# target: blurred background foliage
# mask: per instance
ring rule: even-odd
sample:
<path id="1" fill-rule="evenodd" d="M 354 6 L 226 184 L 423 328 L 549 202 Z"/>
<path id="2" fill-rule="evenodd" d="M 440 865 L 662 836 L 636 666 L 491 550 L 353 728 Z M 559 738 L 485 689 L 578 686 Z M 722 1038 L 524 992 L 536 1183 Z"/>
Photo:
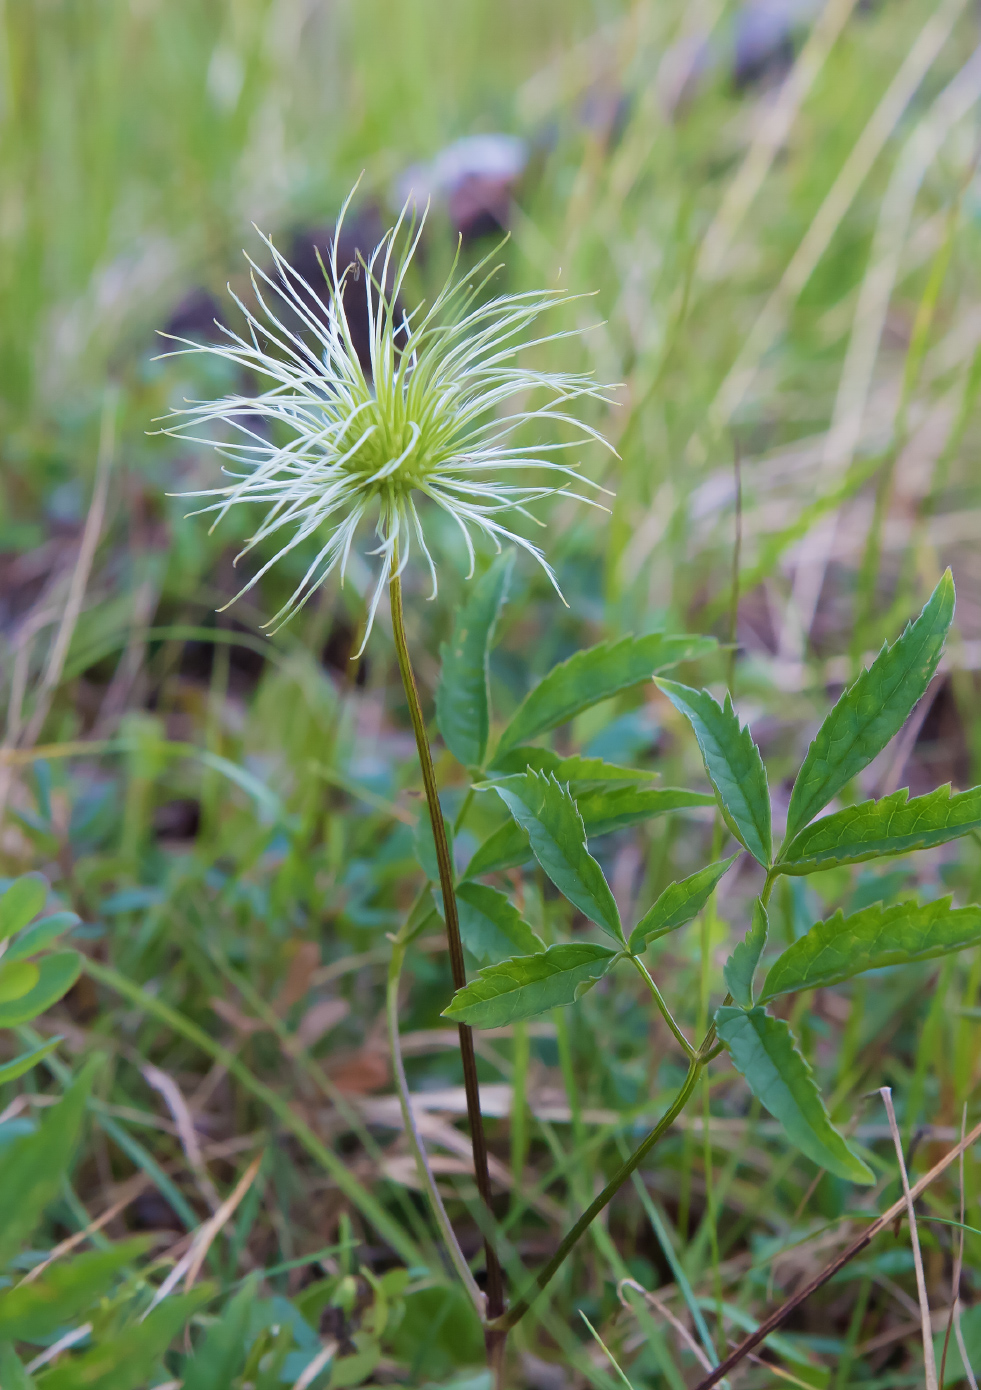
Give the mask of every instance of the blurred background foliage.
<path id="1" fill-rule="evenodd" d="M 554 662 L 592 641 L 662 627 L 737 636 L 736 700 L 765 754 L 777 801 L 828 701 L 953 565 L 959 604 L 946 664 L 907 729 L 868 772 L 864 793 L 980 781 L 981 553 L 976 401 L 981 372 L 978 14 L 965 0 L 799 3 L 363 0 L 8 0 L 0 6 L 0 678 L 5 711 L 0 874 L 38 870 L 82 920 L 71 941 L 98 966 L 37 1026 L 66 1040 L 43 1068 L 0 1094 L 0 1142 L 24 1139 L 88 1054 L 101 1057 L 79 1146 L 19 1269 L 117 1205 L 99 1240 L 150 1231 L 150 1254 L 127 1250 L 102 1321 L 70 1351 L 42 1359 L 75 1318 L 34 1336 L 37 1384 L 68 1387 L 75 1353 L 121 1336 L 256 1155 L 263 1158 L 204 1260 L 212 1302 L 194 1313 L 195 1345 L 222 1310 L 255 1355 L 210 1383 L 296 1383 L 333 1340 L 336 1352 L 302 1384 L 482 1384 L 479 1337 L 440 1271 L 393 1103 L 381 1013 L 388 943 L 422 880 L 413 845 L 421 799 L 390 639 L 381 628 L 355 663 L 367 563 L 272 638 L 260 626 L 292 590 L 301 555 L 216 617 L 259 560 L 231 564 L 250 523 L 231 518 L 212 535 L 174 493 L 214 481 L 215 459 L 147 432 L 171 404 L 242 385 L 196 358 L 158 359 L 157 328 L 201 340 L 249 286 L 240 248 L 266 264 L 256 226 L 309 265 L 359 176 L 352 235 L 365 252 L 410 185 L 434 195 L 414 294 L 439 286 L 461 231 L 468 265 L 506 231 L 500 287 L 560 285 L 583 295 L 554 327 L 592 326 L 581 344 L 540 348 L 548 364 L 589 368 L 616 386 L 614 407 L 590 417 L 620 455 L 584 450 L 584 469 L 617 492 L 609 518 L 559 499 L 544 534 L 570 607 L 520 564 L 491 673 L 502 718 Z M 856 1197 L 791 1153 L 720 1069 L 701 1118 L 679 1130 L 635 1189 L 626 1190 L 516 1336 L 515 1384 L 552 1388 L 619 1383 L 576 1316 L 584 1308 L 639 1387 L 690 1382 L 698 1361 L 654 1308 L 621 1309 L 615 1281 L 630 1274 L 694 1331 L 708 1317 L 719 1348 L 828 1257 Z M 535 1265 L 684 1070 L 668 1035 L 619 976 L 569 1017 L 480 1042 L 511 1270 Z M 891 1083 L 915 1167 L 935 1159 L 977 1107 L 980 960 L 976 954 L 802 999 L 794 1019 L 836 1113 L 878 1162 L 880 1206 L 898 1191 L 887 1131 L 868 1092 Z M 900 1236 L 845 1272 L 766 1353 L 796 1384 L 900 1386 L 922 1378 L 909 1244 Z M 451 985 L 437 936 L 413 949 L 403 1021 L 410 1082 L 427 1100 L 436 1165 L 469 1254 L 479 1251 L 453 1034 L 438 1022 Z M 970 839 L 873 874 L 848 868 L 780 887 L 774 936 L 787 941 L 830 910 L 906 894 L 978 896 L 981 857 Z M 653 688 L 630 692 L 573 724 L 558 745 L 657 770 L 667 785 L 703 785 L 676 715 Z M 630 921 L 709 852 L 712 822 L 691 812 L 605 838 L 596 847 Z M 742 930 L 755 869 L 741 864 L 715 915 L 666 945 L 656 967 L 694 1022 L 720 994 L 729 922 Z M 427 607 L 424 575 L 409 575 L 409 618 L 427 703 L 466 567 L 452 537 L 439 600 Z M 930 1194 L 923 1233 L 933 1307 L 947 1309 L 959 1197 L 954 1169 Z M 546 940 L 564 908 L 531 872 L 503 882 Z M 102 1385 L 154 1385 L 192 1374 L 167 1325 L 146 1371 Z M 479 799 L 457 852 L 474 848 L 498 814 Z M 977 1300 L 981 1235 L 968 1232 L 963 1297 Z M 966 1165 L 967 1225 L 979 1225 L 977 1160 Z M 260 1276 L 255 1308 L 226 1300 L 248 1274 Z M 458 772 L 445 752 L 439 768 L 452 813 Z M 718 970 L 700 975 L 697 943 L 707 931 Z M 722 683 L 725 654 L 690 677 Z M 396 1249 L 365 1194 L 405 1235 Z"/>

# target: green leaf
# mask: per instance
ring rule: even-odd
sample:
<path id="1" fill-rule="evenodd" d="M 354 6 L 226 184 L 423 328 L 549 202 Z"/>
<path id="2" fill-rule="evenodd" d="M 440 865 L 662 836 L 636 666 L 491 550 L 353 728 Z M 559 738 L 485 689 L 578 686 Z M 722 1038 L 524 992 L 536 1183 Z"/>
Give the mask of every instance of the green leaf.
<path id="1" fill-rule="evenodd" d="M 949 898 L 921 905 L 912 900 L 886 907 L 878 903 L 847 917 L 839 910 L 830 918 L 817 923 L 774 962 L 767 975 L 761 997 L 765 1001 L 789 992 L 835 984 L 867 970 L 931 959 L 981 943 L 981 906 L 953 909 Z"/>
<path id="2" fill-rule="evenodd" d="M 950 570 L 946 571 L 920 615 L 890 647 L 886 644 L 870 668 L 862 672 L 829 713 L 810 746 L 793 787 L 788 814 L 786 838 L 790 842 L 847 783 L 876 757 L 902 726 L 935 673 L 954 611 L 955 592 Z"/>
<path id="3" fill-rule="evenodd" d="M 631 953 L 638 954 L 650 942 L 688 923 L 700 912 L 718 883 L 738 857 L 738 852 L 728 858 L 705 867 L 681 881 L 672 883 L 666 888 L 632 931 L 629 941 Z"/>
<path id="4" fill-rule="evenodd" d="M 547 875 L 563 895 L 590 919 L 619 941 L 623 940 L 619 911 L 599 864 L 588 852 L 582 818 L 568 789 L 542 774 L 530 772 L 508 777 L 487 785 L 499 794 L 516 820 L 528 833 L 533 852 Z"/>
<path id="5" fill-rule="evenodd" d="M 228 1390 L 243 1367 L 249 1344 L 249 1323 L 256 1292 L 255 1278 L 251 1276 L 244 1286 L 226 1306 L 219 1320 L 211 1326 L 203 1342 L 183 1367 L 183 1390 Z"/>
<path id="6" fill-rule="evenodd" d="M 52 915 L 32 924 L 22 931 L 14 942 L 10 945 L 3 958 L 7 962 L 27 958 L 45 949 L 62 934 L 79 923 L 79 917 L 74 912 L 60 912 Z"/>
<path id="7" fill-rule="evenodd" d="M 759 1005 L 747 1011 L 735 1006 L 723 1006 L 715 1013 L 718 1035 L 728 1049 L 733 1063 L 767 1111 L 780 1122 L 792 1143 L 817 1164 L 837 1176 L 853 1182 L 872 1183 L 875 1177 L 866 1164 L 855 1154 L 831 1123 L 807 1061 L 796 1048 L 790 1028 L 785 1021 L 771 1017 Z"/>
<path id="8" fill-rule="evenodd" d="M 480 966 L 492 964 L 516 955 L 525 955 L 544 950 L 544 944 L 520 914 L 504 893 L 479 883 L 465 882 L 457 886 L 456 895 L 461 935 L 465 947 Z"/>
<path id="9" fill-rule="evenodd" d="M 671 681 L 658 680 L 658 686 L 691 724 L 698 742 L 707 774 L 715 790 L 724 819 L 734 835 L 764 867 L 769 866 L 772 856 L 771 817 L 767 777 L 760 754 L 747 727 L 741 727 L 727 693 L 723 707 L 706 691 L 692 689 Z"/>
<path id="10" fill-rule="evenodd" d="M 577 653 L 552 669 L 522 702 L 501 736 L 493 764 L 506 753 L 569 720 L 582 711 L 682 661 L 700 656 L 714 649 L 715 639 L 688 635 L 667 635 L 658 633 L 638 638 L 629 637 L 615 643 L 603 643 Z"/>
<path id="11" fill-rule="evenodd" d="M 60 1035 L 48 1040 L 40 1046 L 28 1052 L 21 1054 L 10 1061 L 0 1066 L 0 1085 L 5 1084 L 18 1078 L 30 1070 L 54 1050 L 64 1040 Z"/>
<path id="12" fill-rule="evenodd" d="M 486 841 L 476 850 L 466 869 L 465 878 L 472 879 L 494 872 L 498 872 L 524 864 L 533 858 L 527 831 L 514 820 L 509 820 L 488 837 Z"/>
<path id="13" fill-rule="evenodd" d="M 708 794 L 673 788 L 646 789 L 631 787 L 623 787 L 612 790 L 601 790 L 584 793 L 576 799 L 588 838 L 599 837 L 619 829 L 642 823 L 657 816 L 677 810 L 714 804 L 714 798 Z"/>
<path id="14" fill-rule="evenodd" d="M 724 966 L 724 975 L 729 991 L 738 1006 L 747 1010 L 753 1008 L 753 981 L 762 953 L 765 948 L 768 934 L 768 918 L 766 909 L 758 898 L 754 903 L 751 927 L 744 938 L 736 946 Z"/>
<path id="15" fill-rule="evenodd" d="M 867 801 L 824 817 L 803 829 L 781 851 L 777 865 L 784 874 L 800 875 L 835 866 L 905 853 L 946 843 L 981 826 L 981 786 L 953 796 L 949 783 L 926 795 L 908 801 L 908 789 L 902 789 L 877 801 Z"/>
<path id="16" fill-rule="evenodd" d="M 0 897 L 0 941 L 24 928 L 43 908 L 48 894 L 48 883 L 39 875 L 32 874 L 22 876 L 14 880 Z"/>
<path id="17" fill-rule="evenodd" d="M 482 764 L 488 740 L 490 716 L 489 687 L 489 654 L 496 622 L 505 599 L 513 562 L 512 550 L 499 557 L 474 585 L 467 603 L 457 614 L 451 641 L 441 645 L 442 668 L 436 695 L 436 714 L 439 730 L 448 748 L 465 767 L 477 767 Z"/>
<path id="18" fill-rule="evenodd" d="M 40 973 L 37 966 L 29 961 L 10 961 L 0 961 L 0 1006 L 20 999 L 36 986 Z"/>
<path id="19" fill-rule="evenodd" d="M 0 1343 L 0 1386 L 5 1390 L 34 1390 L 35 1382 L 29 1375 L 11 1345 L 7 1343 Z"/>
<path id="20" fill-rule="evenodd" d="M 577 755 L 563 757 L 549 749 L 535 746 L 521 745 L 495 760 L 494 773 L 510 774 L 532 770 L 552 774 L 557 781 L 574 785 L 588 784 L 647 783 L 657 780 L 657 773 L 609 763 L 599 758 L 588 758 Z"/>
<path id="21" fill-rule="evenodd" d="M 146 1251 L 152 1243 L 148 1238 L 138 1238 L 77 1256 L 69 1261 L 56 1261 L 45 1274 L 30 1283 L 21 1283 L 0 1293 L 0 1339 L 39 1341 L 48 1337 L 87 1308 L 95 1304 L 111 1286 L 119 1273 Z"/>
<path id="22" fill-rule="evenodd" d="M 78 978 L 81 967 L 81 957 L 76 951 L 64 951 L 44 956 L 36 964 L 39 974 L 38 982 L 21 997 L 6 1003 L 0 1002 L 0 1027 L 14 1027 L 27 1022 L 40 1015 L 65 995 Z"/>
<path id="23" fill-rule="evenodd" d="M 169 1296 L 141 1322 L 132 1324 L 78 1356 L 63 1359 L 44 1379 L 44 1390 L 137 1390 L 143 1390 L 162 1356 L 181 1331 L 191 1316 L 212 1294 L 206 1285 L 188 1294 Z"/>
<path id="24" fill-rule="evenodd" d="M 56 1105 L 45 1111 L 37 1132 L 20 1137 L 0 1152 L 0 1267 L 5 1266 L 34 1228 L 48 1204 L 60 1193 L 66 1169 L 71 1160 L 78 1137 L 91 1082 L 92 1070 L 89 1066 Z"/>
<path id="25" fill-rule="evenodd" d="M 618 952 L 586 941 L 553 946 L 544 952 L 509 960 L 482 970 L 476 979 L 456 993 L 442 1016 L 474 1027 L 487 1028 L 503 1026 L 573 1002 L 607 972 Z"/>

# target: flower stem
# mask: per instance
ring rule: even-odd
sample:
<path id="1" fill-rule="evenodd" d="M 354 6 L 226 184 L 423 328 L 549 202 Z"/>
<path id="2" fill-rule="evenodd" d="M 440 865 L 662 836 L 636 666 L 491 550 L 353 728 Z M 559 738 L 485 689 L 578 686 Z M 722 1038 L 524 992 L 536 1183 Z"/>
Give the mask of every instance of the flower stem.
<path id="1" fill-rule="evenodd" d="M 696 1056 L 690 1063 L 686 1078 L 673 1103 L 638 1147 L 621 1165 L 604 1189 L 594 1200 L 563 1239 L 551 1260 L 540 1270 L 533 1283 L 499 1321 L 499 1326 L 506 1331 L 515 1325 L 525 1314 L 550 1281 L 580 1238 L 683 1110 L 695 1088 L 704 1063 Z"/>
<path id="2" fill-rule="evenodd" d="M 434 768 L 418 691 L 410 659 L 405 631 L 401 584 L 395 555 L 389 585 L 393 632 L 399 668 L 413 726 L 435 846 L 454 989 L 462 989 L 467 982 L 454 888 L 454 878 L 445 826 L 439 801 Z M 481 1110 L 472 1030 L 461 1023 L 458 1027 L 476 1182 L 480 1197 L 493 1216 L 487 1150 Z M 502 1270 L 490 1235 L 485 1235 L 487 1317 L 490 1321 L 504 1313 L 504 1287 Z M 487 1352 L 501 1355 L 497 1347 L 492 1348 L 489 1341 Z"/>

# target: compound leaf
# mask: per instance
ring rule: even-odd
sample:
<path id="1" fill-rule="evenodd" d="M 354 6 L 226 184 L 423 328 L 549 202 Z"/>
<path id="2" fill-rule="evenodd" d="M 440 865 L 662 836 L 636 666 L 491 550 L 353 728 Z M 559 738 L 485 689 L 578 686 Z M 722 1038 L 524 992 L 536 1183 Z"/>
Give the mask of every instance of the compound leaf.
<path id="1" fill-rule="evenodd" d="M 455 994 L 443 1017 L 482 1028 L 503 1026 L 573 1002 L 606 973 L 618 953 L 609 948 L 586 941 L 553 946 L 541 953 L 509 960 L 482 970 L 476 979 Z"/>
<path id="2" fill-rule="evenodd" d="M 954 611 L 955 593 L 951 573 L 947 569 L 918 618 L 910 624 L 892 646 L 884 645 L 874 663 L 845 691 L 822 724 L 810 746 L 793 787 L 787 819 L 787 842 L 791 841 L 847 783 L 876 757 L 902 726 L 935 673 Z"/>
<path id="3" fill-rule="evenodd" d="M 658 680 L 657 685 L 691 724 L 698 742 L 707 774 L 714 788 L 726 824 L 736 837 L 762 865 L 768 866 L 772 856 L 771 817 L 767 778 L 761 757 L 748 729 L 740 725 L 727 693 L 723 707 L 706 691 L 692 689 L 672 681 Z"/>
<path id="4" fill-rule="evenodd" d="M 598 837 L 620 829 L 642 823 L 657 816 L 677 810 L 714 804 L 714 798 L 708 794 L 673 788 L 652 788 L 620 787 L 610 790 L 590 791 L 578 796 L 576 800 L 588 838 Z"/>
<path id="5" fill-rule="evenodd" d="M 902 789 L 877 801 L 868 801 L 831 814 L 805 827 L 781 851 L 777 867 L 785 874 L 800 875 L 831 867 L 901 854 L 946 843 L 981 826 L 981 786 L 953 796 L 949 783 L 928 794 L 908 800 L 908 789 Z"/>
<path id="6" fill-rule="evenodd" d="M 688 923 L 700 912 L 718 883 L 738 857 L 738 853 L 728 858 L 710 865 L 680 881 L 671 883 L 662 893 L 633 930 L 628 940 L 631 953 L 637 954 L 650 942 Z"/>
<path id="7" fill-rule="evenodd" d="M 450 642 L 441 644 L 442 668 L 436 695 L 436 714 L 439 730 L 448 748 L 465 767 L 478 767 L 483 763 L 490 727 L 489 656 L 495 626 L 505 599 L 514 558 L 512 551 L 497 558 L 484 575 L 477 580 L 466 604 L 457 614 Z"/>
<path id="8" fill-rule="evenodd" d="M 835 984 L 867 970 L 931 959 L 981 943 L 981 906 L 952 908 L 950 897 L 922 905 L 912 900 L 886 907 L 880 902 L 847 917 L 840 910 L 831 917 L 814 925 L 776 960 L 767 974 L 761 998 L 765 1000 L 790 992 Z"/>
<path id="9" fill-rule="evenodd" d="M 780 1122 L 793 1144 L 820 1167 L 839 1177 L 857 1183 L 873 1183 L 874 1176 L 868 1167 L 852 1150 L 831 1123 L 807 1061 L 796 1048 L 790 1028 L 784 1020 L 772 1018 L 760 1005 L 748 1010 L 733 1006 L 723 1006 L 716 1013 L 717 1034 L 728 1050 L 733 1063 L 767 1111 Z"/>
<path id="10" fill-rule="evenodd" d="M 569 790 L 543 774 L 530 772 L 511 776 L 483 785 L 496 791 L 504 801 L 516 821 L 527 831 L 533 852 L 545 872 L 562 894 L 590 919 L 620 942 L 623 938 L 618 908 L 600 866 L 588 852 L 583 821 Z"/>
<path id="11" fill-rule="evenodd" d="M 81 957 L 76 951 L 63 951 L 42 957 L 32 968 L 39 972 L 36 983 L 19 997 L 0 1003 L 0 1027 L 13 1027 L 27 1022 L 41 1014 L 65 995 L 78 978 L 81 967 Z"/>
<path id="12" fill-rule="evenodd" d="M 506 753 L 569 720 L 582 711 L 682 661 L 700 656 L 714 649 L 716 644 L 713 638 L 688 635 L 670 635 L 655 633 L 640 638 L 628 637 L 614 643 L 607 642 L 579 652 L 553 668 L 522 702 L 501 736 L 493 765 Z"/>
<path id="13" fill-rule="evenodd" d="M 505 894 L 485 885 L 472 882 L 463 882 L 455 890 L 462 942 L 472 957 L 482 966 L 495 963 L 513 956 L 530 954 L 544 950 L 544 944 L 520 914 Z"/>
<path id="14" fill-rule="evenodd" d="M 763 905 L 758 898 L 754 903 L 751 927 L 747 934 L 736 946 L 724 966 L 724 976 L 729 990 L 738 1006 L 747 1010 L 752 1008 L 754 1003 L 753 990 L 753 981 L 762 953 L 765 948 L 768 934 L 768 915 Z"/>
<path id="15" fill-rule="evenodd" d="M 105 1390 L 140 1390 L 147 1385 L 159 1360 L 189 1319 L 214 1293 L 205 1285 L 189 1293 L 169 1296 L 141 1321 L 128 1326 L 74 1358 L 65 1358 L 44 1379 L 45 1390 Z"/>
<path id="16" fill-rule="evenodd" d="M 527 745 L 521 745 L 495 760 L 495 771 L 505 774 L 525 772 L 529 769 L 553 775 L 557 781 L 575 785 L 590 784 L 646 783 L 657 780 L 657 773 L 609 763 L 600 758 L 589 758 L 578 755 L 563 757 L 549 749 Z"/>
<path id="17" fill-rule="evenodd" d="M 483 875 L 522 865 L 533 857 L 527 831 L 516 820 L 509 820 L 492 833 L 476 851 L 469 862 L 465 874 L 466 879 L 474 879 Z"/>

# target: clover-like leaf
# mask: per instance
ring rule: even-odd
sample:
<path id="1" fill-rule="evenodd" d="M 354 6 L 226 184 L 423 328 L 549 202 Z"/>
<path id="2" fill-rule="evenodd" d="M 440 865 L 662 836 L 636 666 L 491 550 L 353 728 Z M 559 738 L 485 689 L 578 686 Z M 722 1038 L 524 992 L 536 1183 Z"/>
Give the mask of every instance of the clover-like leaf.
<path id="1" fill-rule="evenodd" d="M 706 690 L 695 690 L 672 681 L 658 679 L 658 686 L 690 723 L 697 739 L 707 775 L 715 790 L 723 817 L 732 833 L 765 868 L 772 859 L 771 815 L 767 778 L 762 759 L 748 729 L 740 725 L 728 693 L 722 706 Z"/>
<path id="2" fill-rule="evenodd" d="M 504 602 L 513 565 L 514 551 L 508 551 L 497 558 L 484 575 L 475 584 L 466 603 L 457 613 L 450 642 L 441 645 L 441 674 L 436 693 L 437 725 L 448 748 L 465 767 L 477 767 L 482 764 L 486 750 L 490 724 L 489 653 L 497 620 Z"/>
<path id="3" fill-rule="evenodd" d="M 48 886 L 43 878 L 35 874 L 28 874 L 13 880 L 0 897 L 0 941 L 23 929 L 42 909 L 47 898 Z"/>
<path id="4" fill-rule="evenodd" d="M 794 991 L 832 985 L 869 970 L 932 959 L 981 943 L 981 906 L 953 908 L 949 897 L 922 905 L 912 900 L 885 907 L 880 902 L 846 917 L 840 910 L 828 919 L 819 922 L 781 954 L 768 971 L 760 998 L 766 1000 Z"/>
<path id="5" fill-rule="evenodd" d="M 700 912 L 721 879 L 738 857 L 738 853 L 724 860 L 711 864 L 682 880 L 668 885 L 630 934 L 629 946 L 632 953 L 637 954 L 654 940 L 688 923 Z"/>
<path id="6" fill-rule="evenodd" d="M 614 643 L 607 642 L 578 652 L 552 669 L 522 702 L 501 736 L 492 765 L 512 750 L 569 720 L 586 709 L 680 662 L 700 656 L 714 649 L 717 643 L 710 637 L 656 633 L 641 637 L 628 637 Z"/>
<path id="7" fill-rule="evenodd" d="M 442 1016 L 457 1022 L 480 1028 L 500 1027 L 573 1002 L 607 972 L 619 952 L 594 943 L 577 942 L 553 946 L 544 952 L 509 960 L 482 970 L 475 980 L 456 993 Z"/>
<path id="8" fill-rule="evenodd" d="M 528 772 L 507 777 L 483 786 L 498 793 L 517 822 L 527 831 L 533 853 L 550 879 L 564 896 L 589 918 L 619 941 L 623 941 L 619 911 L 599 864 L 588 852 L 583 821 L 569 790 L 543 774 Z"/>
<path id="9" fill-rule="evenodd" d="M 789 805 L 786 836 L 788 844 L 849 781 L 873 760 L 896 734 L 926 690 L 936 670 L 954 613 L 955 593 L 951 573 L 947 569 L 918 618 L 908 626 L 892 646 L 885 645 L 873 663 L 846 690 L 826 718 L 810 746 L 794 784 Z"/>
<path id="10" fill-rule="evenodd" d="M 81 968 L 81 957 L 76 951 L 64 951 L 42 956 L 32 968 L 38 970 L 36 982 L 22 994 L 5 1002 L 0 1001 L 0 1027 L 13 1027 L 23 1024 L 40 1015 L 65 995 L 78 978 Z"/>
<path id="11" fill-rule="evenodd" d="M 733 1006 L 723 1006 L 716 1013 L 717 1034 L 728 1050 L 733 1063 L 767 1111 L 780 1122 L 792 1143 L 821 1168 L 852 1182 L 873 1183 L 874 1175 L 831 1123 L 809 1065 L 796 1047 L 790 1028 L 784 1020 L 772 1018 L 760 1005 L 748 1010 Z"/>
<path id="12" fill-rule="evenodd" d="M 946 843 L 981 827 L 981 786 L 953 796 L 948 783 L 925 795 L 908 800 L 908 789 L 902 789 L 879 800 L 867 801 L 823 817 L 804 828 L 781 850 L 777 865 L 781 872 L 790 875 L 801 875 L 836 866 L 902 854 Z"/>

